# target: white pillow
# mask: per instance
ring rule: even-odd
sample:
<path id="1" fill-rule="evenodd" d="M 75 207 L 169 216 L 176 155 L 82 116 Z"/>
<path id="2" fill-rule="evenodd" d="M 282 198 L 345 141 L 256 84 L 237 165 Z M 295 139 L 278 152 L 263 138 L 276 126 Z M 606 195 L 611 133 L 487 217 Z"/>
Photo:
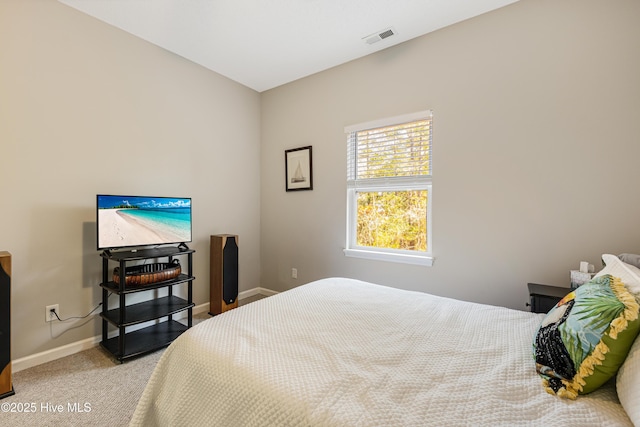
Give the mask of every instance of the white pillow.
<path id="1" fill-rule="evenodd" d="M 624 362 L 618 371 L 616 384 L 617 392 L 620 402 L 631 420 L 636 426 L 640 426 L 640 339 L 637 338 L 633 344 Z"/>
<path id="2" fill-rule="evenodd" d="M 640 268 L 640 255 L 634 254 L 623 253 L 618 255 L 619 259 L 626 263 Z"/>
<path id="3" fill-rule="evenodd" d="M 606 266 L 594 276 L 599 277 L 606 274 L 609 274 L 614 277 L 620 278 L 626 286 L 630 293 L 634 294 L 636 297 L 640 297 L 640 269 L 634 266 L 621 261 L 617 256 L 609 254 L 603 254 L 602 259 Z"/>

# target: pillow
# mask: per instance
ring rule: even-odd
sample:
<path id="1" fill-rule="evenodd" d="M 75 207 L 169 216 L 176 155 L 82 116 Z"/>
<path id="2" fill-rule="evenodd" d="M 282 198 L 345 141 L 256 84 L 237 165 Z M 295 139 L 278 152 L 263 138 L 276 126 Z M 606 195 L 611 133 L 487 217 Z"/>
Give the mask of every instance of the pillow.
<path id="1" fill-rule="evenodd" d="M 602 257 L 605 267 L 593 277 L 599 277 L 608 274 L 620 278 L 630 292 L 640 298 L 640 269 L 632 265 L 626 263 L 619 259 L 617 256 L 609 254 L 603 254 Z"/>
<path id="2" fill-rule="evenodd" d="M 623 253 L 623 254 L 618 255 L 618 258 L 624 262 L 638 268 L 640 268 L 640 255 Z"/>
<path id="3" fill-rule="evenodd" d="M 631 420 L 636 426 L 640 426 L 640 339 L 637 338 L 632 346 L 626 359 L 618 372 L 616 384 L 617 392 L 620 402 Z"/>
<path id="4" fill-rule="evenodd" d="M 622 364 L 640 329 L 639 304 L 619 278 L 606 274 L 593 279 L 565 296 L 545 317 L 535 336 L 533 346 L 537 371 L 543 379 L 543 385 L 548 392 L 566 398 L 574 399 L 580 394 L 586 394 L 595 390 L 615 375 Z"/>

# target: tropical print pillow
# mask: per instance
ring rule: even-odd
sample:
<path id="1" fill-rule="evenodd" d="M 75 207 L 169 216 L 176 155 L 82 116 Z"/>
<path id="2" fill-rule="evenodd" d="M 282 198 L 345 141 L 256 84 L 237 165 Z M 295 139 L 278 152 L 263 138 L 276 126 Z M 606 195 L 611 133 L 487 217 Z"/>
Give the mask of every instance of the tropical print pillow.
<path id="1" fill-rule="evenodd" d="M 574 400 L 579 394 L 586 394 L 596 389 L 616 374 L 623 362 L 640 329 L 640 321 L 638 315 L 640 307 L 637 301 L 620 280 L 610 275 L 605 275 L 596 278 L 573 291 L 563 298 L 545 317 L 535 336 L 533 346 L 537 371 L 543 379 L 543 386 L 549 393 Z"/>

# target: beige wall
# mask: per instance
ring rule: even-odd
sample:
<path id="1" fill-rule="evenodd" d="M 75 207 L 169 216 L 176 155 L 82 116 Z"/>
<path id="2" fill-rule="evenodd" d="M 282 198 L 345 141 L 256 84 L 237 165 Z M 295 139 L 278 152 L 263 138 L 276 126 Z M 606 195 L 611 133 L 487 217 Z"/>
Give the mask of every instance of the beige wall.
<path id="1" fill-rule="evenodd" d="M 527 298 L 526 283 L 532 281 L 569 286 L 569 271 L 583 259 L 598 265 L 600 253 L 640 252 L 640 229 L 636 226 L 640 211 L 638 192 L 640 148 L 640 26 L 636 25 L 640 10 L 639 1 L 523 0 L 512 5 L 262 94 L 262 166 L 261 253 L 263 286 L 281 291 L 325 276 L 346 276 L 409 289 L 523 309 Z M 433 251 L 436 259 L 434 267 L 419 267 L 344 257 L 346 140 L 343 126 L 426 109 L 434 109 Z M 286 193 L 284 189 L 283 150 L 306 145 L 313 145 L 314 191 Z M 291 267 L 298 268 L 298 280 L 290 278 Z"/>
<path id="2" fill-rule="evenodd" d="M 101 259 L 95 247 L 95 194 L 102 193 L 193 197 L 194 227 L 194 297 L 196 304 L 208 303 L 209 235 L 226 232 L 240 235 L 240 291 L 259 286 L 259 232 L 260 106 L 258 93 L 53 0 L 1 0 L 0 7 L 0 173 L 1 190 L 0 249 L 13 253 L 12 322 L 12 356 L 16 359 L 100 334 L 100 318 L 53 324 L 44 323 L 44 306 L 59 303 L 62 317 L 85 315 L 101 301 Z"/>

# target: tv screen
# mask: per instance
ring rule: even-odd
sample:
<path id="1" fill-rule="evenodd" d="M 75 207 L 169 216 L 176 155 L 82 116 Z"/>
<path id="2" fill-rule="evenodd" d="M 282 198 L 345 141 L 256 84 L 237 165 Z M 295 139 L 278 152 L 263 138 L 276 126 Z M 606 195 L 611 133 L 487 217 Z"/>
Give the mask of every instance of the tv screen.
<path id="1" fill-rule="evenodd" d="M 192 236 L 191 198 L 151 197 L 141 196 L 97 195 L 97 244 L 98 250 L 140 246 L 145 246 L 182 243 L 191 242 Z"/>

